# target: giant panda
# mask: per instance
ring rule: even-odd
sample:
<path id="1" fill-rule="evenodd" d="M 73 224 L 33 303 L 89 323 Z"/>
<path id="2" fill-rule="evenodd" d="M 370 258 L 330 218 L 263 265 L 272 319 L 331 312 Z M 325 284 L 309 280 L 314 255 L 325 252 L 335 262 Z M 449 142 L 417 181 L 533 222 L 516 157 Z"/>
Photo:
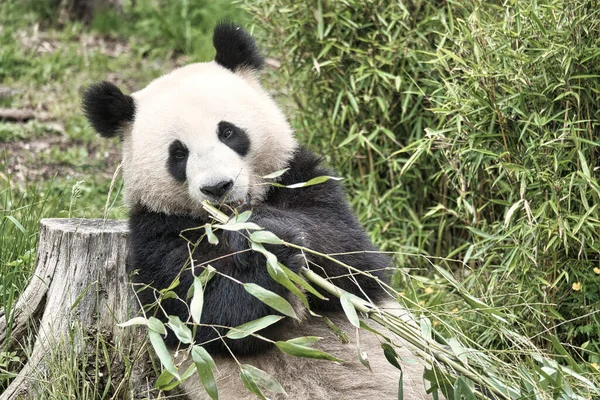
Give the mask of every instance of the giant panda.
<path id="1" fill-rule="evenodd" d="M 155 316 L 165 320 L 165 313 L 189 321 L 189 307 L 183 302 L 195 276 L 190 268 L 182 269 L 192 254 L 196 275 L 209 263 L 220 273 L 228 275 L 243 283 L 255 283 L 287 299 L 303 317 L 300 323 L 287 318 L 257 333 L 273 340 L 284 340 L 301 336 L 323 337 L 315 346 L 345 361 L 340 363 L 292 357 L 282 353 L 270 343 L 252 336 L 237 340 L 219 339 L 226 329 L 198 326 L 195 337 L 212 354 L 217 366 L 217 384 L 221 399 L 255 399 L 241 382 L 238 363 L 247 363 L 265 371 L 281 383 L 289 399 L 397 399 L 400 372 L 385 359 L 381 347 L 381 339 L 366 330 L 359 333 L 348 321 L 338 301 L 330 295 L 328 301 L 309 296 L 311 313 L 289 291 L 269 277 L 263 255 L 251 251 L 244 231 L 217 231 L 218 245 L 201 240 L 193 250 L 188 244 L 198 242 L 204 230 L 197 228 L 212 220 L 201 204 L 207 200 L 231 216 L 250 209 L 250 220 L 286 241 L 312 249 L 385 280 L 384 271 L 391 266 L 390 259 L 374 247 L 349 206 L 342 185 L 334 180 L 292 190 L 286 186 L 333 174 L 317 155 L 298 144 L 287 119 L 257 79 L 264 60 L 249 32 L 232 23 L 221 23 L 215 28 L 213 38 L 216 55 L 212 62 L 197 63 L 182 67 L 153 81 L 143 89 L 128 96 L 108 81 L 89 85 L 83 96 L 84 113 L 95 130 L 104 138 L 118 137 L 122 140 L 125 200 L 130 212 L 131 268 L 135 282 L 150 286 L 137 294 L 142 304 L 154 304 L 158 290 L 169 287 L 178 275 L 180 284 L 174 289 L 180 299 L 164 299 Z M 216 274 L 205 287 L 202 324 L 233 327 L 277 312 L 246 292 L 239 284 Z M 305 266 L 350 293 L 374 302 L 381 301 L 386 295 L 378 281 L 352 272 L 331 260 L 275 244 L 268 247 L 283 265 L 296 272 Z M 430 398 L 423 386 L 423 368 L 400 342 L 403 392 L 406 399 Z M 208 398 L 200 383 L 190 378 L 183 384 L 188 397 L 194 399 Z M 345 341 L 316 315 L 324 315 L 348 335 Z M 285 168 L 275 187 L 262 177 Z M 370 370 L 359 362 L 358 347 L 369 356 Z M 175 349 L 178 343 L 172 332 L 164 340 Z"/>

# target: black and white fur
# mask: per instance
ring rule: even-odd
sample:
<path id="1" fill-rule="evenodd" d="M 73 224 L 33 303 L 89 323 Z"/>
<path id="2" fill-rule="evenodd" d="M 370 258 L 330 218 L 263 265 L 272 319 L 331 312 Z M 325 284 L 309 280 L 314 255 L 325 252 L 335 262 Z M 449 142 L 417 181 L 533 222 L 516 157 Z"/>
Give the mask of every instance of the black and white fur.
<path id="1" fill-rule="evenodd" d="M 91 124 L 104 137 L 120 136 L 123 143 L 123 165 L 126 201 L 130 207 L 131 268 L 138 271 L 135 280 L 159 290 L 170 286 L 190 256 L 189 242 L 196 243 L 204 231 L 196 228 L 211 220 L 201 206 L 203 200 L 223 205 L 222 210 L 252 211 L 251 221 L 287 241 L 327 254 L 337 254 L 336 259 L 384 279 L 382 271 L 390 266 L 390 258 L 377 252 L 349 207 L 341 184 L 333 180 L 306 188 L 290 189 L 269 185 L 260 177 L 288 167 L 278 183 L 289 185 L 332 173 L 317 156 L 297 144 L 285 117 L 257 80 L 256 73 L 262 66 L 263 60 L 252 37 L 244 30 L 232 24 L 217 25 L 214 34 L 216 56 L 213 62 L 188 65 L 155 80 L 145 88 L 129 96 L 110 83 L 102 82 L 89 87 L 83 98 L 84 111 Z M 299 336 L 323 336 L 322 348 L 349 362 L 341 365 L 319 361 L 291 358 L 270 347 L 269 343 L 251 336 L 240 340 L 213 340 L 226 330 L 198 327 L 195 339 L 213 353 L 219 368 L 218 385 L 223 398 L 253 398 L 241 384 L 237 365 L 228 353 L 269 372 L 281 382 L 291 398 L 390 398 L 397 393 L 399 372 L 384 361 L 378 339 L 370 333 L 361 333 L 361 349 L 369 353 L 373 374 L 357 362 L 356 343 L 342 344 L 320 319 L 311 316 L 298 325 L 285 320 L 259 333 L 277 341 Z M 249 251 L 249 244 L 242 232 L 217 231 L 218 245 L 202 240 L 192 255 L 197 274 L 209 263 L 220 272 L 243 282 L 255 283 L 288 299 L 303 316 L 301 303 L 268 275 L 263 255 Z M 207 284 L 201 323 L 232 327 L 277 312 L 248 294 L 241 285 L 217 275 Z M 375 280 L 355 274 L 327 259 L 298 252 L 285 246 L 269 245 L 280 262 L 297 273 L 304 265 L 351 293 L 375 301 L 382 299 L 382 290 Z M 354 329 L 346 321 L 339 302 L 310 297 L 311 310 L 327 315 L 354 337 Z M 426 398 L 421 382 L 422 368 L 416 364 L 405 367 L 405 398 Z M 168 314 L 178 316 L 184 321 L 189 319 L 188 306 L 178 299 L 168 299 L 161 303 Z M 191 269 L 181 272 L 180 284 L 174 291 L 183 300 L 193 280 Z M 147 289 L 137 294 L 144 304 L 152 304 L 157 296 L 153 290 Z M 188 394 L 203 399 L 203 390 L 188 387 Z M 175 346 L 174 334 L 169 334 L 166 340 Z"/>

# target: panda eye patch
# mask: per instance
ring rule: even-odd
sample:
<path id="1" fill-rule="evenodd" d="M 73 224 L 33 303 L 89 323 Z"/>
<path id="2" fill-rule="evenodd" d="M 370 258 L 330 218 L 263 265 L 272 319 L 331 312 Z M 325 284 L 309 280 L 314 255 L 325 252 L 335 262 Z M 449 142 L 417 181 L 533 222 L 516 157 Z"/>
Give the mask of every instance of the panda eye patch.
<path id="1" fill-rule="evenodd" d="M 175 140 L 170 144 L 169 149 L 169 156 L 167 162 L 167 168 L 172 177 L 179 182 L 186 182 L 186 168 L 187 160 L 189 152 L 188 148 L 179 140 Z"/>
<path id="2" fill-rule="evenodd" d="M 248 135 L 245 130 L 227 121 L 221 121 L 218 125 L 218 132 L 217 132 L 219 140 L 237 153 L 243 157 L 248 153 L 250 146 L 250 140 Z"/>
<path id="3" fill-rule="evenodd" d="M 169 154 L 170 158 L 174 158 L 178 160 L 182 160 L 186 158 L 187 157 L 189 152 L 187 148 L 181 141 L 177 140 L 175 140 L 170 144 L 169 149 Z"/>

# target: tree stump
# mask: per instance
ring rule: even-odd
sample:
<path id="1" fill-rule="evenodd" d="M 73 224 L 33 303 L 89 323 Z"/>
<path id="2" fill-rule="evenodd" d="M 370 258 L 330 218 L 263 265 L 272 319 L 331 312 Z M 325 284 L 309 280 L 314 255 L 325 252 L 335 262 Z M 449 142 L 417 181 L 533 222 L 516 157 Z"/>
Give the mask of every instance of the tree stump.
<path id="1" fill-rule="evenodd" d="M 65 336 L 74 324 L 79 324 L 87 332 L 101 334 L 113 343 L 119 343 L 119 348 L 126 348 L 127 344 L 137 343 L 138 350 L 145 341 L 139 330 L 119 328 L 116 324 L 130 319 L 138 309 L 134 303 L 126 267 L 126 261 L 129 249 L 127 238 L 128 230 L 126 221 L 75 219 L 43 219 L 41 224 L 35 271 L 32 279 L 11 311 L 0 317 L 0 344 L 2 348 L 22 349 L 27 347 L 26 343 L 31 332 L 35 332 L 33 348 L 25 352 L 28 356 L 28 360 L 9 387 L 0 396 L 0 400 L 29 398 L 32 381 L 46 365 L 45 359 L 59 340 Z M 75 346 L 74 352 L 86 351 L 86 345 Z M 6 333 L 12 327 L 12 333 Z"/>

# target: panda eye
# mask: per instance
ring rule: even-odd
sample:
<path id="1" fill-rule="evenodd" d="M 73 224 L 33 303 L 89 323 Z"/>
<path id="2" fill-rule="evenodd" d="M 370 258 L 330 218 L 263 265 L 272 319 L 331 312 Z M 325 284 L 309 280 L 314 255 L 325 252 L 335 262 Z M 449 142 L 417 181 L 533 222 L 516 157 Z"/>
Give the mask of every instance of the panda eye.
<path id="1" fill-rule="evenodd" d="M 173 161 L 178 162 L 184 161 L 187 157 L 189 153 L 187 148 L 181 141 L 177 140 L 172 142 L 169 148 L 169 159 Z"/>
<path id="2" fill-rule="evenodd" d="M 233 136 L 234 132 L 232 128 L 227 128 L 222 132 L 222 136 L 224 139 L 228 139 Z"/>
<path id="3" fill-rule="evenodd" d="M 182 160 L 186 158 L 187 154 L 184 150 L 177 150 L 174 154 L 174 158 L 178 160 Z"/>

